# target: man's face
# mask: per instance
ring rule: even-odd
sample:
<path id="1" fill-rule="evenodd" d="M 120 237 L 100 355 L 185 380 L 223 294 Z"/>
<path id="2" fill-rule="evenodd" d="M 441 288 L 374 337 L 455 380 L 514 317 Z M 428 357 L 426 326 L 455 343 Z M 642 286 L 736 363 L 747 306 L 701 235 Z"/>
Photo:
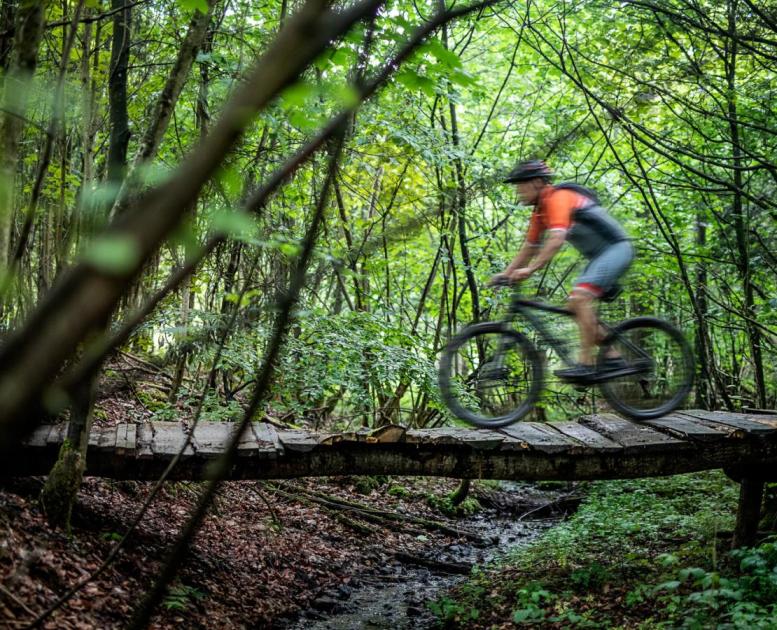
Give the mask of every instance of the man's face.
<path id="1" fill-rule="evenodd" d="M 529 180 L 516 183 L 516 188 L 522 202 L 527 205 L 533 205 L 537 203 L 539 196 L 539 194 L 544 184 L 543 180 L 539 178 Z"/>

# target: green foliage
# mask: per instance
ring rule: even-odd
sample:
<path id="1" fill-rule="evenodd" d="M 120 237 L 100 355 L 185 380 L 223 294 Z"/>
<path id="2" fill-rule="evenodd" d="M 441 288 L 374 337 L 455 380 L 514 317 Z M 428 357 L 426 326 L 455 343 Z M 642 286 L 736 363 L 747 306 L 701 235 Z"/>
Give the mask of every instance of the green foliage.
<path id="1" fill-rule="evenodd" d="M 710 627 L 753 628 L 769 628 L 777 626 L 777 544 L 771 540 L 755 548 L 732 551 L 731 558 L 736 571 L 727 577 L 718 571 L 695 567 L 682 567 L 667 575 L 667 579 L 654 587 L 654 596 L 657 603 L 664 607 L 668 615 L 667 626 L 690 628 Z"/>
<path id="2" fill-rule="evenodd" d="M 439 605 L 440 615 L 477 605 L 485 618 L 510 618 L 514 624 L 555 624 L 579 628 L 611 627 L 640 622 L 652 611 L 653 617 L 645 627 L 729 628 L 772 628 L 777 603 L 777 543 L 769 541 L 757 549 L 738 551 L 727 556 L 719 550 L 719 532 L 732 528 L 737 496 L 737 486 L 719 472 L 651 479 L 595 482 L 578 511 L 569 520 L 547 531 L 536 543 L 511 553 L 503 568 L 473 575 L 445 606 Z M 483 606 L 478 592 L 486 588 L 489 592 L 488 607 Z"/>
<path id="3" fill-rule="evenodd" d="M 512 615 L 512 620 L 519 624 L 545 621 L 547 615 L 546 609 L 556 598 L 539 583 L 531 582 L 526 587 L 519 589 L 516 595 L 516 608 Z"/>
<path id="4" fill-rule="evenodd" d="M 272 390 L 273 407 L 290 412 L 298 418 L 337 408 L 342 415 L 363 414 L 371 418 L 380 407 L 380 401 L 390 398 L 401 383 L 409 383 L 419 392 L 426 395 L 436 403 L 439 398 L 436 382 L 435 365 L 422 352 L 415 339 L 402 329 L 386 324 L 385 320 L 372 314 L 353 312 L 333 317 L 318 313 L 308 313 L 302 333 L 289 339 L 279 366 L 278 375 Z"/>
<path id="5" fill-rule="evenodd" d="M 452 599 L 443 597 L 436 601 L 431 601 L 427 603 L 429 610 L 442 622 L 446 624 L 453 624 L 466 626 L 467 622 L 475 621 L 479 619 L 480 615 L 480 611 L 476 606 L 464 605 Z"/>
<path id="6" fill-rule="evenodd" d="M 404 499 L 409 497 L 413 494 L 404 486 L 400 485 L 393 485 L 388 489 L 387 493 L 392 496 Z"/>
<path id="7" fill-rule="evenodd" d="M 598 562 L 593 562 L 590 565 L 573 570 L 569 575 L 569 579 L 572 585 L 580 592 L 584 592 L 601 589 L 605 584 L 611 582 L 614 577 L 612 571 L 605 566 Z"/>
<path id="8" fill-rule="evenodd" d="M 123 537 L 121 533 L 115 532 L 104 532 L 101 534 L 101 538 L 106 541 L 113 542 L 117 542 L 121 541 Z"/>
<path id="9" fill-rule="evenodd" d="M 120 274 L 127 273 L 135 267 L 140 259 L 140 251 L 139 246 L 135 239 L 128 236 L 106 235 L 95 240 L 87 250 L 84 256 L 84 260 L 93 265 L 99 270 L 107 273 Z"/>
<path id="10" fill-rule="evenodd" d="M 464 517 L 472 515 L 480 510 L 481 506 L 477 499 L 473 497 L 466 497 L 459 505 L 454 505 L 450 495 L 445 495 L 441 497 L 430 493 L 427 497 L 428 504 L 435 509 L 446 515 L 454 517 Z"/>
<path id="11" fill-rule="evenodd" d="M 381 475 L 374 476 L 358 476 L 353 479 L 354 488 L 358 493 L 367 495 L 373 492 L 372 491 L 381 487 L 389 482 L 389 477 Z"/>
<path id="12" fill-rule="evenodd" d="M 178 584 L 170 587 L 167 594 L 161 603 L 167 610 L 178 611 L 184 611 L 193 604 L 203 599 L 207 594 L 194 587 L 182 584 Z"/>

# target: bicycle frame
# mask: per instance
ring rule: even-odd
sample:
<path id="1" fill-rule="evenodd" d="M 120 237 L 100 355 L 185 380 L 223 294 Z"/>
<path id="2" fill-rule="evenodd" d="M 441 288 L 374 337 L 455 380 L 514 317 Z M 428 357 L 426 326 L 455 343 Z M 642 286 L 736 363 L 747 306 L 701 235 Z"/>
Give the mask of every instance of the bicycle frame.
<path id="1" fill-rule="evenodd" d="M 566 308 L 526 299 L 522 297 L 517 289 L 512 294 L 508 315 L 504 319 L 505 323 L 513 324 L 519 318 L 523 318 L 539 333 L 541 343 L 553 349 L 565 365 L 573 366 L 575 362 L 568 349 L 566 341 L 555 336 L 549 331 L 542 320 L 534 314 L 534 310 L 574 318 L 575 313 Z M 626 339 L 621 340 L 631 350 L 649 360 L 649 355 Z M 614 328 L 597 317 L 599 325 L 609 334 Z"/>

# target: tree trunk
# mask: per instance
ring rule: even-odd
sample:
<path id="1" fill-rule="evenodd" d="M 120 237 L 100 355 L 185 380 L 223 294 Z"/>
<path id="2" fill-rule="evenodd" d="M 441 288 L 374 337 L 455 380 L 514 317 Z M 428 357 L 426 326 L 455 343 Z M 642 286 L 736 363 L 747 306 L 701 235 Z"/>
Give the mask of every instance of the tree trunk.
<path id="1" fill-rule="evenodd" d="M 738 0 L 730 0 L 728 7 L 728 56 L 726 60 L 727 95 L 727 108 L 731 146 L 734 190 L 733 211 L 738 254 L 737 264 L 744 292 L 744 324 L 747 331 L 754 373 L 756 392 L 756 405 L 761 408 L 766 408 L 766 387 L 761 345 L 761 331 L 755 323 L 757 316 L 755 307 L 750 256 L 749 231 L 749 206 L 743 202 L 743 179 L 742 174 L 743 158 L 738 117 L 736 72 L 738 59 L 738 37 L 736 19 Z"/>
<path id="2" fill-rule="evenodd" d="M 40 497 L 41 504 L 51 526 L 65 527 L 70 532 L 70 519 L 85 468 L 88 440 L 93 418 L 92 411 L 94 399 L 95 381 L 91 380 L 82 384 L 73 397 L 73 401 L 67 435 L 60 450 L 58 459 L 48 476 Z"/>
<path id="3" fill-rule="evenodd" d="M 696 352 L 696 357 L 699 370 L 699 379 L 696 389 L 696 406 L 705 409 L 712 409 L 714 385 L 710 371 L 715 369 L 713 357 L 713 348 L 709 347 L 707 342 L 710 338 L 707 322 L 708 307 L 706 294 L 708 278 L 707 262 L 702 257 L 697 264 L 696 277 L 697 295 L 696 299 L 699 316 L 696 320 L 696 332 L 695 336 Z M 706 244 L 706 218 L 700 209 L 696 216 L 696 243 L 699 252 L 703 254 Z"/>
<path id="4" fill-rule="evenodd" d="M 132 176 L 140 165 L 151 161 L 157 153 L 168 127 L 177 103 L 195 60 L 206 38 L 216 0 L 208 0 L 208 11 L 204 13 L 196 11 L 191 21 L 175 62 L 164 86 L 155 104 L 153 115 L 132 161 L 130 171 L 111 211 L 112 216 L 120 214 L 126 206 L 129 196 L 133 194 L 132 187 L 143 182 L 134 182 Z M 126 38 L 114 31 L 114 46 L 126 41 L 127 50 L 120 49 L 112 52 L 112 69 L 115 57 L 118 70 L 116 79 L 117 83 L 116 100 L 118 108 L 117 116 L 115 120 L 117 125 L 127 125 L 126 102 L 126 78 L 130 32 L 130 9 L 126 9 L 114 19 L 114 29 L 119 15 L 126 14 Z M 207 130 L 207 118 L 202 117 L 201 107 L 202 93 L 197 103 L 198 122 L 202 138 Z M 121 156 L 126 163 L 127 141 L 117 149 L 116 160 Z M 207 64 L 202 64 L 201 70 L 207 80 Z M 123 73 L 123 81 L 120 86 L 118 75 Z M 127 0 L 114 0 L 114 6 Z M 121 171 L 122 176 L 126 164 L 122 162 Z M 111 181 L 120 181 L 124 177 L 119 177 Z M 129 134 L 127 130 L 125 139 L 129 141 Z M 205 85 L 205 98 L 207 98 L 207 85 Z M 110 108 L 113 115 L 113 100 Z M 121 131 L 121 127 L 117 126 L 117 133 Z M 114 78 L 113 70 L 110 78 Z"/>
<path id="5" fill-rule="evenodd" d="M 14 16 L 17 10 L 17 0 L 2 0 L 0 7 L 0 69 L 4 76 L 10 65 L 15 29 Z"/>
<path id="6" fill-rule="evenodd" d="M 15 179 L 17 167 L 19 141 L 23 130 L 28 97 L 31 92 L 29 84 L 33 77 L 37 64 L 38 51 L 44 27 L 45 10 L 48 2 L 25 2 L 18 10 L 11 65 L 5 81 L 2 105 L 2 116 L 0 126 L 0 265 L 5 266 L 10 257 L 11 232 L 15 210 Z"/>
<path id="7" fill-rule="evenodd" d="M 108 83 L 110 135 L 107 162 L 107 176 L 109 181 L 118 185 L 124 178 L 127 161 L 127 153 L 130 135 L 127 102 L 127 83 L 131 34 L 131 9 L 129 0 L 112 0 L 112 10 L 118 11 L 114 15 L 109 79 Z"/>

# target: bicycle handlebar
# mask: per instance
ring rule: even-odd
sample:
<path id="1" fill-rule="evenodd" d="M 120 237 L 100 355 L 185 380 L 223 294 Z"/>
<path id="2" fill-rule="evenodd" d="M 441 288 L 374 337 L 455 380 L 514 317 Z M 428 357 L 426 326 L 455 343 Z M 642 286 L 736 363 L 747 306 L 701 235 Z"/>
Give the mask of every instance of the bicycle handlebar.
<path id="1" fill-rule="evenodd" d="M 488 286 L 493 287 L 516 287 L 523 281 L 515 281 L 510 279 L 506 277 L 503 277 L 498 280 L 489 282 Z"/>

